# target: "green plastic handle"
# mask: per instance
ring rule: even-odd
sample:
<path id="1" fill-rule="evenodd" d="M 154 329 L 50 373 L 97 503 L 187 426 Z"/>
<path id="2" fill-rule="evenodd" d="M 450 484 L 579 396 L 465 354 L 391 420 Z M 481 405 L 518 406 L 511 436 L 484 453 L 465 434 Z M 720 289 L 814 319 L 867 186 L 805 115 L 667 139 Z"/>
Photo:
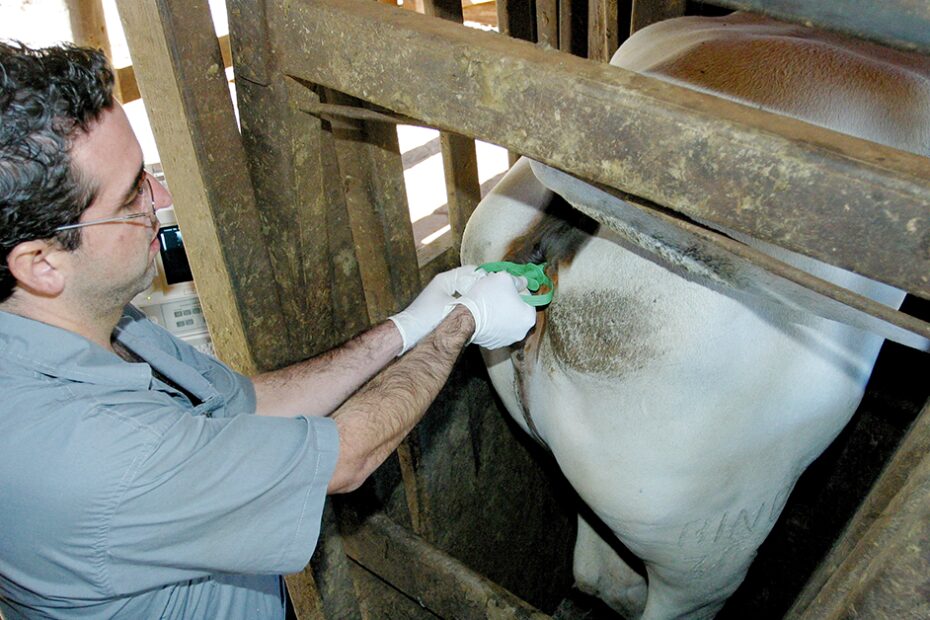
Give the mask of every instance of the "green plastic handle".
<path id="1" fill-rule="evenodd" d="M 545 274 L 546 263 L 539 264 L 531 263 L 516 263 L 504 261 L 485 263 L 477 268 L 491 273 L 504 271 L 518 277 L 524 277 L 527 281 L 527 287 L 530 291 L 535 292 L 545 285 L 550 289 L 544 294 L 522 295 L 521 298 L 528 304 L 535 307 L 543 306 L 549 304 L 553 298 L 554 288 L 552 280 Z"/>

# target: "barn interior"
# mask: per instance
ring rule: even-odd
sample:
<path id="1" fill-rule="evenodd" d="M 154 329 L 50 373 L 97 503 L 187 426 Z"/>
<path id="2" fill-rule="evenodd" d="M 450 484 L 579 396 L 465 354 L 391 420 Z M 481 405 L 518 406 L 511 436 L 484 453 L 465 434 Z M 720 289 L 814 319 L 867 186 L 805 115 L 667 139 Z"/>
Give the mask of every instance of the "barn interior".
<path id="1" fill-rule="evenodd" d="M 227 0 L 228 35 L 218 37 L 209 3 L 202 0 L 126 0 L 117 7 L 133 64 L 118 70 L 118 98 L 144 101 L 164 177 L 174 196 L 174 209 L 212 353 L 244 374 L 282 367 L 340 344 L 406 306 L 433 274 L 456 265 L 465 222 L 499 174 L 479 175 L 479 161 L 505 153 L 510 165 L 523 154 L 637 199 L 646 209 L 719 223 L 904 289 L 910 294 L 899 312 L 828 290 L 819 292 L 914 333 L 930 336 L 930 161 L 885 147 L 862 151 L 860 142 L 827 130 L 799 136 L 775 115 L 755 110 L 718 112 L 710 94 L 668 95 L 650 81 L 606 68 L 610 56 L 631 33 L 663 19 L 744 10 L 840 32 L 893 47 L 930 53 L 930 6 L 908 0 L 862 3 L 846 0 L 412 0 L 301 0 L 297 1 Z M 319 547 L 304 572 L 286 577 L 297 619 L 503 618 L 612 619 L 620 616 L 574 588 L 571 567 L 576 513 L 587 511 L 548 453 L 518 429 L 493 391 L 479 353 L 467 349 L 430 413 L 361 490 L 329 502 Z M 805 472 L 745 580 L 717 618 L 901 618 L 930 613 L 930 386 L 927 354 L 886 341 L 857 414 L 829 449 Z M 622 179 L 604 135 L 623 136 L 631 116 L 654 136 L 643 162 L 690 148 L 681 125 L 692 125 L 724 176 L 668 189 L 668 170 L 640 168 Z M 412 126 L 434 130 L 443 171 L 440 206 L 418 225 L 411 221 L 411 196 L 426 189 L 407 178 L 399 134 Z M 816 193 L 786 190 L 761 214 L 730 209 L 737 191 L 762 193 L 764 181 L 749 178 L 770 158 L 790 158 L 816 180 Z M 70 0 L 75 42 L 110 49 L 101 0 Z M 842 222 L 830 215 L 839 196 L 858 201 Z M 701 211 L 694 206 L 709 195 L 720 209 Z M 737 144 L 748 139 L 759 146 L 748 158 Z M 592 114 L 586 102 L 617 100 Z M 785 219 L 801 234 L 781 234 Z"/>

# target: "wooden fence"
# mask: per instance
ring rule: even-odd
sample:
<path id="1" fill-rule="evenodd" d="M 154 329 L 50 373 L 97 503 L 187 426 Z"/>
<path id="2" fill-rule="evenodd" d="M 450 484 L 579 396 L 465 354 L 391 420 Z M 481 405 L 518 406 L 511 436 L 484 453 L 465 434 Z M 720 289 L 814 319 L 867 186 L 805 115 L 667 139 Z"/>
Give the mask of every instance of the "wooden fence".
<path id="1" fill-rule="evenodd" d="M 684 0 L 498 1 L 501 35 L 464 28 L 459 0 L 423 0 L 424 15 L 368 0 L 229 1 L 230 35 L 239 107 L 240 135 L 228 95 L 223 62 L 205 1 L 133 0 L 119 4 L 136 70 L 163 159 L 217 352 L 243 372 L 280 367 L 340 343 L 407 304 L 432 272 L 455 264 L 462 230 L 479 197 L 473 138 L 495 143 L 621 193 L 640 204 L 733 229 L 930 298 L 930 160 L 605 65 L 628 31 L 686 11 Z M 328 514 L 321 554 L 301 577 L 290 579 L 303 618 L 354 617 L 365 609 L 345 609 L 346 593 L 363 589 L 346 576 L 345 557 L 439 615 L 477 617 L 538 617 L 542 614 L 425 543 L 437 537 L 431 481 L 415 437 L 399 450 L 398 474 L 403 479 L 410 536 L 382 518 L 354 519 L 348 507 Z M 907 588 L 926 583 L 930 529 L 930 423 L 926 409 L 842 540 L 798 600 L 791 618 L 840 617 L 851 604 L 863 615 L 908 610 Z M 898 47 L 930 51 L 930 7 L 915 0 L 887 0 L 879 4 L 853 0 L 719 0 L 722 7 L 747 9 L 847 32 Z M 424 264 L 414 249 L 396 133 L 389 121 L 398 117 L 440 128 L 452 230 Z M 930 334 L 928 325 L 828 288 L 820 292 L 917 333 Z M 383 560 L 402 547 L 409 564 L 400 570 Z M 620 152 L 602 138 L 607 135 L 638 148 Z M 673 176 L 647 162 L 664 161 L 684 175 Z M 610 227 L 612 214 L 593 214 Z M 702 152 L 702 167 L 688 154 Z M 580 14 L 588 26 L 579 34 Z M 369 112 L 342 113 L 349 107 Z"/>

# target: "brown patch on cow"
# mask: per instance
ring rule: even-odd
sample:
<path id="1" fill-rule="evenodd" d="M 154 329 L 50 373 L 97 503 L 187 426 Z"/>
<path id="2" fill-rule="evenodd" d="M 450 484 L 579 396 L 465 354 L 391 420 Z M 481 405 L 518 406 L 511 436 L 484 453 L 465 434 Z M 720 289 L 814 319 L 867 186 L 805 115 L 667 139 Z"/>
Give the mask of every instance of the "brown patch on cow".
<path id="1" fill-rule="evenodd" d="M 553 194 L 551 201 L 546 207 L 542 216 L 528 232 L 512 241 L 503 260 L 519 263 L 547 263 L 546 273 L 553 282 L 553 286 L 557 291 L 558 273 L 560 266 L 570 264 L 581 247 L 598 231 L 599 223 L 575 209 L 559 195 Z M 535 328 L 518 348 L 522 349 L 514 360 L 519 374 L 527 353 L 535 360 L 538 354 L 540 341 L 546 331 L 546 306 L 537 311 L 537 320 Z"/>
<path id="2" fill-rule="evenodd" d="M 651 336 L 654 332 L 649 304 L 636 295 L 623 295 L 613 291 L 601 290 L 575 294 L 561 295 L 548 309 L 548 338 L 554 359 L 564 367 L 586 374 L 605 377 L 620 377 L 642 369 L 657 354 Z"/>
<path id="3" fill-rule="evenodd" d="M 546 273 L 552 281 L 555 294 L 554 300 L 558 300 L 558 273 L 560 266 L 568 265 L 587 241 L 598 231 L 599 223 L 575 209 L 560 196 L 555 193 L 542 216 L 528 232 L 511 243 L 503 260 L 519 263 L 546 263 Z M 515 392 L 531 435 L 545 447 L 545 442 L 539 434 L 526 407 L 525 378 L 528 367 L 536 363 L 549 322 L 548 311 L 556 302 L 538 309 L 536 324 L 524 341 L 514 346 L 511 358 L 515 370 L 514 383 Z"/>
<path id="4" fill-rule="evenodd" d="M 547 273 L 551 278 L 557 272 L 560 264 L 570 264 L 579 249 L 598 231 L 599 223 L 575 209 L 559 195 L 553 196 L 543 215 L 527 233 L 513 240 L 506 253 L 504 260 L 521 263 L 531 262 L 537 263 L 548 262 Z"/>

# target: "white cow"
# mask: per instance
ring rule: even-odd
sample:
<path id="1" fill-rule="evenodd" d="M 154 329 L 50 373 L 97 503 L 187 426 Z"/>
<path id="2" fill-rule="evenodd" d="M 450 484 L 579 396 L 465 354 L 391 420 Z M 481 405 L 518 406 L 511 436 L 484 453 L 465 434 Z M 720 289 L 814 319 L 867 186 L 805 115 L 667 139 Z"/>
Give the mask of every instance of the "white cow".
<path id="1" fill-rule="evenodd" d="M 594 512 L 645 565 L 646 579 L 629 568 L 584 520 L 580 519 L 573 566 L 578 586 L 633 618 L 712 618 L 743 579 L 759 545 L 768 534 L 801 472 L 834 438 L 856 410 L 883 340 L 882 336 L 792 309 L 790 301 L 765 298 L 765 287 L 749 292 L 728 287 L 712 276 L 742 267 L 708 260 L 674 241 L 679 233 L 638 210 L 560 172 L 522 159 L 478 208 L 467 227 L 462 250 L 463 263 L 545 258 L 558 264 L 556 297 L 522 348 L 484 352 L 492 380 L 515 421 L 549 447 L 566 476 Z M 614 55 L 613 64 L 924 155 L 930 147 L 930 64 L 929 59 L 751 15 L 736 14 L 722 18 L 682 18 L 656 24 L 637 33 Z M 895 307 L 902 301 L 904 292 L 736 234 L 755 249 Z M 601 228 L 592 235 L 583 218 L 546 229 L 544 215 L 554 190 L 578 206 L 611 202 L 628 220 L 622 235 Z"/>

